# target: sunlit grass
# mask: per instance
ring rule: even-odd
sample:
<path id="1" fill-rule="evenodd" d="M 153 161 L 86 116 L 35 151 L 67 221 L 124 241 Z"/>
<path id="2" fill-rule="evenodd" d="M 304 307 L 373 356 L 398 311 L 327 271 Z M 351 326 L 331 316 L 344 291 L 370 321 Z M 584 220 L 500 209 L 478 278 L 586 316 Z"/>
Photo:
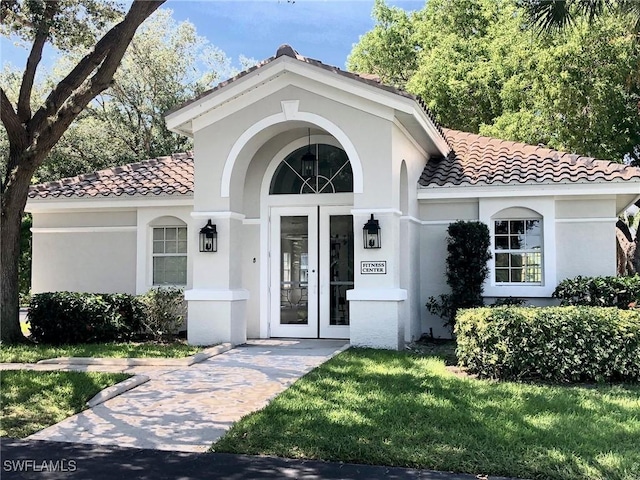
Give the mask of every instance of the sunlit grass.
<path id="1" fill-rule="evenodd" d="M 458 377 L 448 372 L 442 359 L 387 351 L 352 349 L 336 357 L 300 380 L 261 411 L 243 418 L 213 448 L 217 451 L 424 468 L 449 471 L 546 479 L 577 479 L 638 480 L 640 472 L 640 386 L 569 387 L 492 382 Z"/>
<path id="2" fill-rule="evenodd" d="M 88 372 L 42 372 L 21 370 L 19 371 L 3 371 L 0 378 L 0 394 L 1 406 L 0 435 L 15 438 L 23 438 L 60 421 L 86 408 L 85 403 L 103 389 L 126 379 L 130 375 L 122 374 Z"/>
<path id="3" fill-rule="evenodd" d="M 0 363 L 13 362 L 35 362 L 39 360 L 57 357 L 100 357 L 123 358 L 143 358 L 147 357 L 168 358 L 179 358 L 194 355 L 204 348 L 179 342 L 165 344 L 155 343 L 122 343 L 86 344 L 59 346 L 39 345 L 18 345 L 8 346 L 0 345 Z"/>

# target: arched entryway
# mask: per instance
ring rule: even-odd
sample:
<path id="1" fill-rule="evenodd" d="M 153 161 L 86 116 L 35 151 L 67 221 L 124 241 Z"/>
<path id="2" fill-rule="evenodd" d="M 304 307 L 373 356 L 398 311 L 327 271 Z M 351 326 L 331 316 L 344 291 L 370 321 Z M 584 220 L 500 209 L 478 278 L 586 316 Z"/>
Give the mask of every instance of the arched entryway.
<path id="1" fill-rule="evenodd" d="M 335 140 L 325 135 L 316 135 L 306 146 L 283 149 L 284 155 L 275 156 L 264 180 L 262 199 L 269 218 L 268 245 L 268 313 L 269 335 L 275 337 L 322 338 L 349 338 L 349 311 L 346 291 L 354 288 L 354 231 L 351 211 L 353 203 L 353 175 L 348 156 Z M 302 158 L 306 155 L 315 157 L 314 170 L 305 169 Z"/>

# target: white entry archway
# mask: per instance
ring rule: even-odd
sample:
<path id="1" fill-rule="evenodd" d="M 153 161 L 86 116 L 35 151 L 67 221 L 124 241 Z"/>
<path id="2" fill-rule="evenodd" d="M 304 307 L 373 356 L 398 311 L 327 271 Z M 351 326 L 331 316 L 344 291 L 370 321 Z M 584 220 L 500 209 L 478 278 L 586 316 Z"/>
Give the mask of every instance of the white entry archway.
<path id="1" fill-rule="evenodd" d="M 260 236 L 261 264 L 260 337 L 283 336 L 322 338 L 349 338 L 349 311 L 345 292 L 353 287 L 354 235 L 351 211 L 353 204 L 353 192 L 332 193 L 280 194 L 270 195 L 270 186 L 279 166 L 293 152 L 308 145 L 327 145 L 342 149 L 341 144 L 334 137 L 324 134 L 316 134 L 309 137 L 297 139 L 284 147 L 275 155 L 267 167 L 262 181 L 260 197 L 262 219 Z"/>
<path id="2" fill-rule="evenodd" d="M 350 161 L 353 174 L 353 193 L 362 193 L 364 183 L 362 165 L 355 147 L 345 132 L 334 123 L 319 115 L 308 112 L 302 112 L 298 110 L 299 104 L 298 100 L 281 101 L 282 112 L 266 117 L 255 123 L 242 134 L 234 144 L 227 157 L 223 170 L 221 181 L 221 197 L 228 198 L 230 194 L 232 174 L 238 157 L 249 141 L 261 132 L 271 126 L 289 121 L 304 122 L 318 127 L 326 131 L 333 136 L 345 151 Z"/>

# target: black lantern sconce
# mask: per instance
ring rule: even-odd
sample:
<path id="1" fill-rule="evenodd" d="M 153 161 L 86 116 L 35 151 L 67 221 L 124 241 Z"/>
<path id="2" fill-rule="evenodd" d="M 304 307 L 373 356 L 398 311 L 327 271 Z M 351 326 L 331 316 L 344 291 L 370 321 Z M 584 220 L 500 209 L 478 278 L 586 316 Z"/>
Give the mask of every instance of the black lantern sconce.
<path id="1" fill-rule="evenodd" d="M 364 249 L 374 249 L 381 248 L 381 239 L 379 221 L 374 218 L 372 213 L 370 218 L 363 228 Z"/>
<path id="2" fill-rule="evenodd" d="M 305 180 L 313 178 L 316 174 L 316 156 L 311 152 L 310 133 L 310 127 L 308 130 L 308 147 L 307 151 L 301 158 L 301 164 L 302 176 Z"/>
<path id="3" fill-rule="evenodd" d="M 209 219 L 206 225 L 200 230 L 199 237 L 199 248 L 200 252 L 217 252 L 217 234 L 216 225 L 211 223 L 211 219 Z"/>

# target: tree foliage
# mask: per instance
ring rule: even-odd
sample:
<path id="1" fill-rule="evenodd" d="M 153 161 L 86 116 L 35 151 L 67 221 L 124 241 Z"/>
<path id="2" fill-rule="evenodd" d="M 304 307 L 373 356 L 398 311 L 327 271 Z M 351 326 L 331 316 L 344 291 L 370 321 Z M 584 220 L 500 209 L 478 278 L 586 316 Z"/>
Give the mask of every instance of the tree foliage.
<path id="1" fill-rule="evenodd" d="M 9 147 L 6 170 L 0 182 L 1 201 L 0 230 L 0 339 L 4 344 L 22 341 L 18 317 L 19 305 L 19 286 L 18 277 L 20 250 L 20 230 L 29 187 L 33 176 L 71 124 L 95 97 L 108 88 L 127 48 L 140 24 L 160 6 L 164 0 L 134 0 L 123 18 L 113 8 L 113 3 L 88 0 L 45 1 L 41 0 L 7 0 L 0 3 L 0 16 L 3 34 L 14 34 L 31 43 L 31 48 L 21 80 L 18 97 L 15 103 L 10 100 L 3 85 L 0 89 L 0 117 L 6 131 Z M 32 103 L 33 86 L 46 43 L 66 49 L 89 44 L 94 45 L 49 92 L 42 103 Z M 86 31 L 100 31 L 92 38 Z"/>
<path id="2" fill-rule="evenodd" d="M 526 10 L 532 24 L 543 32 L 547 31 L 561 30 L 569 27 L 578 21 L 585 19 L 592 24 L 610 11 L 625 16 L 636 34 L 640 32 L 640 3 L 636 0 L 520 0 L 520 4 Z"/>
<path id="3" fill-rule="evenodd" d="M 375 27 L 356 43 L 348 61 L 349 70 L 378 74 L 384 82 L 396 83 L 424 99 L 444 126 L 510 140 L 547 145 L 552 148 L 618 161 L 640 159 L 640 52 L 627 16 L 622 13 L 605 9 L 598 22 L 574 21 L 574 28 L 555 34 L 540 36 L 529 27 L 529 15 L 513 0 L 430 0 L 419 12 L 405 13 L 378 0 L 374 9 Z M 404 55 L 388 55 L 388 51 L 396 52 L 406 40 Z"/>
<path id="4" fill-rule="evenodd" d="M 192 149 L 192 140 L 168 131 L 164 121 L 165 111 L 210 88 L 221 79 L 235 74 L 236 70 L 227 56 L 202 37 L 198 36 L 194 25 L 187 21 L 175 22 L 170 9 L 159 9 L 138 29 L 109 88 L 97 96 L 79 115 L 48 155 L 46 160 L 34 175 L 33 182 L 49 181 L 180 151 Z M 80 48 L 61 56 L 54 69 L 34 84 L 32 102 L 44 101 L 46 93 L 84 56 L 84 50 Z M 0 78 L 10 100 L 17 101 L 21 77 L 20 72 L 5 66 Z M 8 143 L 5 132 L 0 132 L 0 152 L 8 152 Z M 255 60 L 241 58 L 249 66 Z M 0 169 L 4 171 L 4 162 L 0 161 Z"/>

